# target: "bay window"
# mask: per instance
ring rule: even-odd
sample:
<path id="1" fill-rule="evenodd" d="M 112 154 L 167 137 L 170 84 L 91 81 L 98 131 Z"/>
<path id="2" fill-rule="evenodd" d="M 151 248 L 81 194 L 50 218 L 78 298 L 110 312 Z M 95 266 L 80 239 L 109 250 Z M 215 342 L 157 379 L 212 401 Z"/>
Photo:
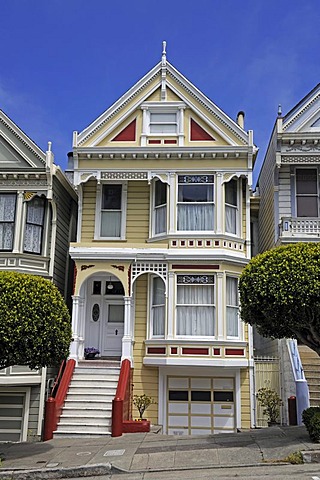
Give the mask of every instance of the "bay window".
<path id="1" fill-rule="evenodd" d="M 43 198 L 36 197 L 27 203 L 27 207 L 26 222 L 24 236 L 24 252 L 31 253 L 42 254 L 42 243 L 44 223 L 45 211 L 45 199 Z"/>
<path id="2" fill-rule="evenodd" d="M 108 238 L 121 238 L 122 210 L 122 184 L 106 184 L 102 186 L 101 211 L 101 221 L 100 236 Z"/>
<path id="3" fill-rule="evenodd" d="M 238 184 L 237 180 L 233 179 L 225 184 L 225 230 L 227 233 L 236 234 L 237 232 L 237 227 L 238 205 Z"/>
<path id="4" fill-rule="evenodd" d="M 16 194 L 0 194 L 0 250 L 5 251 L 10 251 L 13 249 L 13 245 L 15 222 L 16 196 Z"/>
<path id="5" fill-rule="evenodd" d="M 165 332 L 165 286 L 163 280 L 158 276 L 152 278 L 152 289 L 151 293 L 152 297 L 151 304 L 151 327 L 152 331 L 151 336 L 154 337 L 163 337 Z"/>
<path id="6" fill-rule="evenodd" d="M 154 234 L 156 235 L 166 233 L 167 229 L 167 185 L 159 180 L 156 180 L 154 184 Z"/>
<path id="7" fill-rule="evenodd" d="M 296 199 L 297 217 L 318 217 L 318 187 L 317 168 L 296 168 Z"/>
<path id="8" fill-rule="evenodd" d="M 227 333 L 227 337 L 239 337 L 239 307 L 238 284 L 238 279 L 234 277 L 226 276 L 226 315 Z"/>
<path id="9" fill-rule="evenodd" d="M 211 337 L 215 335 L 215 313 L 214 290 L 214 275 L 207 275 L 199 274 L 197 275 L 177 275 L 177 292 L 176 325 L 176 334 L 179 336 L 207 336 Z"/>
<path id="10" fill-rule="evenodd" d="M 178 204 L 177 227 L 178 231 L 214 231 L 214 175 L 178 175 Z"/>

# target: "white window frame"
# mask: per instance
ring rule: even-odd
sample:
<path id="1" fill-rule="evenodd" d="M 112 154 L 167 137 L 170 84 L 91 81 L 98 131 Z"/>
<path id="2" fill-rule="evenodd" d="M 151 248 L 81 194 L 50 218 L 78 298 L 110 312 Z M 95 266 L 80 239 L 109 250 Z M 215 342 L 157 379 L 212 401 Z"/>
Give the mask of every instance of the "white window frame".
<path id="1" fill-rule="evenodd" d="M 225 233 L 228 235 L 238 236 L 239 235 L 240 217 L 240 211 L 241 199 L 240 194 L 241 190 L 240 186 L 241 186 L 239 179 L 235 178 L 233 178 L 228 181 L 230 182 L 225 182 L 224 186 L 225 190 L 224 195 L 224 204 L 225 212 L 224 210 L 225 222 Z M 226 185 L 231 184 L 229 183 L 233 181 L 235 181 L 237 186 L 237 194 L 236 196 L 237 200 L 237 204 L 236 206 L 229 204 L 227 204 L 226 199 Z M 227 222 L 226 221 L 226 211 L 227 207 L 232 208 L 235 210 L 236 225 L 235 226 L 235 233 L 227 231 L 226 226 Z"/>
<path id="2" fill-rule="evenodd" d="M 294 184 L 295 188 L 295 197 L 294 202 L 296 215 L 294 215 L 298 218 L 318 218 L 320 214 L 319 195 L 319 172 L 317 166 L 307 167 L 309 166 L 301 166 L 295 168 L 295 180 Z M 316 180 L 317 192 L 313 194 L 298 194 L 297 189 L 297 172 L 300 170 L 315 170 L 316 172 Z M 299 198 L 310 197 L 315 197 L 317 200 L 317 208 L 318 212 L 316 217 L 312 217 L 311 215 L 300 217 L 298 215 L 298 196 Z"/>
<path id="3" fill-rule="evenodd" d="M 226 324 L 225 326 L 226 330 L 226 338 L 229 339 L 238 339 L 241 337 L 240 324 L 240 310 L 239 295 L 239 291 L 237 291 L 237 305 L 229 305 L 228 302 L 228 291 L 227 282 L 228 278 L 231 279 L 236 280 L 237 284 L 237 287 L 239 287 L 239 277 L 236 276 L 231 274 L 227 274 L 226 276 L 225 287 L 225 308 L 226 314 L 225 312 Z M 228 335 L 228 308 L 237 309 L 237 326 L 238 334 L 236 335 Z"/>
<path id="4" fill-rule="evenodd" d="M 177 176 L 176 199 L 176 232 L 180 234 L 191 235 L 193 236 L 198 234 L 205 235 L 203 234 L 214 233 L 216 230 L 216 205 L 215 201 L 216 189 L 216 179 L 214 174 L 208 174 L 204 173 L 196 174 L 198 173 L 186 174 L 180 174 L 180 172 Z M 185 205 L 183 204 L 196 205 L 212 205 L 213 209 L 212 228 L 204 230 L 186 230 L 178 229 L 178 225 L 179 205 Z M 194 184 L 203 185 L 212 185 L 212 201 L 202 202 L 185 202 L 179 201 L 179 186 L 184 184 L 179 182 L 179 177 L 213 177 L 213 182 L 189 182 Z"/>
<path id="5" fill-rule="evenodd" d="M 108 181 L 104 182 L 101 182 L 101 184 L 97 184 L 96 204 L 95 225 L 95 231 L 94 240 L 108 240 L 112 241 L 123 240 L 126 238 L 126 225 L 127 203 L 127 194 L 128 182 L 120 181 Z M 122 185 L 121 198 L 121 220 L 120 237 L 106 237 L 101 235 L 101 224 L 102 202 L 103 196 L 102 194 L 104 185 L 110 185 L 113 184 Z"/>
<path id="6" fill-rule="evenodd" d="M 33 197 L 29 202 L 25 202 L 25 212 L 23 230 L 23 236 L 22 249 L 23 253 L 37 255 L 43 255 L 44 250 L 46 242 L 45 240 L 46 234 L 46 230 L 48 211 L 48 204 L 46 198 L 42 197 Z M 34 226 L 41 227 L 41 235 L 40 248 L 40 252 L 36 252 L 30 251 L 25 250 L 25 243 L 26 229 L 29 224 Z M 43 218 L 42 225 L 34 224 L 27 222 L 28 216 L 28 208 L 30 203 L 37 198 L 43 201 Z"/>
<path id="7" fill-rule="evenodd" d="M 164 339 L 166 334 L 166 323 L 167 319 L 166 306 L 166 293 L 165 296 L 165 301 L 163 305 L 164 307 L 164 330 L 163 335 L 154 335 L 153 332 L 153 283 L 155 279 L 159 278 L 163 283 L 165 289 L 165 284 L 162 278 L 158 275 L 149 275 L 148 278 L 148 293 L 149 291 L 148 300 L 148 305 L 149 319 L 148 326 L 149 324 L 148 333 L 148 338 L 151 339 Z"/>
<path id="8" fill-rule="evenodd" d="M 143 136 L 154 137 L 179 137 L 184 135 L 184 118 L 183 111 L 186 107 L 186 103 L 182 102 L 161 102 L 146 102 L 141 105 L 141 109 L 143 110 L 142 133 Z M 174 132 L 166 132 L 162 133 L 152 132 L 150 127 L 151 123 L 151 114 L 175 114 L 176 118 L 176 122 L 163 122 L 162 125 L 169 124 L 174 124 L 176 127 Z"/>
<path id="9" fill-rule="evenodd" d="M 208 339 L 212 340 L 216 339 L 218 326 L 217 321 L 217 280 L 216 275 L 212 273 L 208 274 L 204 273 L 186 273 L 182 274 L 178 273 L 180 274 L 176 274 L 176 280 L 175 285 L 176 289 L 175 294 L 176 301 L 175 310 L 175 320 L 174 324 L 175 338 L 180 339 L 188 339 L 199 340 Z M 214 317 L 213 319 L 214 323 L 213 334 L 212 336 L 206 335 L 183 335 L 177 333 L 177 324 L 178 316 L 177 311 L 180 306 L 200 306 L 198 307 L 205 306 L 213 307 Z M 178 286 L 183 284 L 178 283 L 180 275 L 182 277 L 213 277 L 213 283 L 209 283 L 213 288 L 213 304 L 178 304 Z M 197 286 L 202 286 L 208 283 L 194 283 L 190 282 L 190 285 Z"/>
<path id="10" fill-rule="evenodd" d="M 9 192 L 1 192 L 0 195 L 2 197 L 8 196 L 15 197 L 15 205 L 14 210 L 13 221 L 1 221 L 1 224 L 11 224 L 12 226 L 13 231 L 12 236 L 12 241 L 11 248 L 9 249 L 0 249 L 1 252 L 11 252 L 14 250 L 15 242 L 16 229 L 17 211 L 17 196 L 16 192 L 11 192 L 7 191 Z"/>
<path id="11" fill-rule="evenodd" d="M 168 184 L 164 182 L 157 178 L 155 178 L 152 184 L 152 195 L 151 197 L 152 199 L 150 215 L 151 221 L 151 230 L 150 235 L 151 237 L 155 237 L 167 235 L 168 229 Z M 163 232 L 156 233 L 156 210 L 161 207 L 163 207 L 166 206 L 165 224 L 166 222 L 165 229 Z M 155 204 L 156 198 L 156 185 L 158 181 L 164 185 L 165 185 L 166 191 L 166 202 L 167 203 L 156 206 Z"/>

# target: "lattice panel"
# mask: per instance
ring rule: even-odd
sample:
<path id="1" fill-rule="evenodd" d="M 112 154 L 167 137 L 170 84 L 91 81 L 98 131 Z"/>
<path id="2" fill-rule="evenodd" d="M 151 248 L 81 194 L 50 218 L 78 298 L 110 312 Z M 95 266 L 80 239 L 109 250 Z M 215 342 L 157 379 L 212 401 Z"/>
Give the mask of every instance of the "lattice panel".
<path id="1" fill-rule="evenodd" d="M 166 283 L 167 277 L 167 275 L 168 267 L 166 263 L 141 262 L 140 262 L 136 262 L 132 264 L 131 271 L 131 283 L 133 283 L 136 277 L 142 273 L 156 273 L 160 275 L 164 280 Z"/>

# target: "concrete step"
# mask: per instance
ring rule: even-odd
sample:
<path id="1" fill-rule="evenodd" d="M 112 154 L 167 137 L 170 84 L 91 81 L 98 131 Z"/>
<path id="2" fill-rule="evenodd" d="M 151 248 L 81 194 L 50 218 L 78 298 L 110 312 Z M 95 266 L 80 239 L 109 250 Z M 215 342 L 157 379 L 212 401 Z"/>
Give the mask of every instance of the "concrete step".
<path id="1" fill-rule="evenodd" d="M 115 394 L 117 386 L 110 386 L 107 384 L 103 383 L 97 384 L 93 382 L 90 384 L 76 383 L 72 382 L 69 387 L 68 393 L 69 392 L 76 393 L 85 393 L 89 392 L 102 393 L 106 393 Z"/>
<path id="2" fill-rule="evenodd" d="M 77 409 L 80 408 L 84 408 L 95 409 L 112 409 L 112 400 L 113 398 L 106 401 L 99 401 L 97 398 L 89 399 L 81 397 L 80 401 L 72 398 L 70 399 L 67 398 L 64 405 L 64 408 L 73 408 Z"/>
<path id="3" fill-rule="evenodd" d="M 76 408 L 73 406 L 64 406 L 63 411 L 61 418 L 64 416 L 68 416 L 70 417 L 75 416 L 77 417 L 81 415 L 84 417 L 89 416 L 97 418 L 97 417 L 108 418 L 112 416 L 112 408 L 95 408 L 84 406 L 81 407 L 83 408 Z"/>
<path id="4" fill-rule="evenodd" d="M 105 380 L 106 381 L 101 380 L 91 379 L 85 380 L 76 378 L 72 380 L 72 387 L 81 387 L 96 388 L 100 388 L 104 387 L 109 388 L 113 390 L 116 390 L 118 385 L 117 381 Z"/>
<path id="5" fill-rule="evenodd" d="M 94 438 L 109 437 L 111 436 L 111 432 L 112 431 L 103 433 L 99 432 L 98 433 L 93 431 L 84 433 L 76 433 L 72 431 L 66 431 L 62 432 L 58 431 L 54 431 L 53 434 L 53 438 Z"/>
<path id="6" fill-rule="evenodd" d="M 75 434 L 84 434 L 82 435 L 91 434 L 107 434 L 111 433 L 111 426 L 105 425 L 93 425 L 83 421 L 78 423 L 72 422 L 60 424 L 59 422 L 57 432 L 62 433 L 67 433 L 67 432 Z"/>
<path id="7" fill-rule="evenodd" d="M 79 415 L 81 416 L 63 414 L 60 418 L 59 424 L 59 428 L 60 430 L 60 426 L 74 424 L 79 424 L 83 425 L 83 424 L 95 426 L 111 426 L 111 412 L 109 416 L 110 417 L 99 416 L 95 416 Z"/>
<path id="8" fill-rule="evenodd" d="M 104 375 L 108 376 L 109 375 L 115 375 L 119 376 L 120 372 L 120 368 L 102 368 L 92 367 L 88 368 L 82 367 L 76 367 L 74 371 L 74 375 L 80 374 L 89 375 L 100 375 L 98 376 Z"/>
<path id="9" fill-rule="evenodd" d="M 112 393 L 107 393 L 85 392 L 71 392 L 69 389 L 67 396 L 67 400 L 70 401 L 80 401 L 84 402 L 85 405 L 87 401 L 88 400 L 92 400 L 100 402 L 111 402 L 112 404 L 112 401 L 115 395 Z"/>
<path id="10" fill-rule="evenodd" d="M 73 376 L 72 381 L 79 381 L 81 380 L 86 381 L 91 380 L 97 382 L 114 382 L 118 383 L 119 375 L 113 374 L 114 375 L 108 374 L 104 375 L 98 374 L 91 374 L 75 373 Z"/>

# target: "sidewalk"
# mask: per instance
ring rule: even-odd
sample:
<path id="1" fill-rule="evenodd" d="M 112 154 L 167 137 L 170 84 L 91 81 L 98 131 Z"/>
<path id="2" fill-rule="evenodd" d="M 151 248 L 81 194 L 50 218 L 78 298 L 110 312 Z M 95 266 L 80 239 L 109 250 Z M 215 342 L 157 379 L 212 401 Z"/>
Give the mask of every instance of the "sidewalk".
<path id="1" fill-rule="evenodd" d="M 46 471 L 53 469 L 71 469 L 68 476 L 79 476 L 78 466 L 90 470 L 96 465 L 104 466 L 110 469 L 110 465 L 125 471 L 136 472 L 175 470 L 194 468 L 236 466 L 248 466 L 283 460 L 288 455 L 297 451 L 316 451 L 320 449 L 318 444 L 311 443 L 304 427 L 271 427 L 271 428 L 252 430 L 234 434 L 224 434 L 205 436 L 171 436 L 153 433 L 125 434 L 121 437 L 75 438 L 54 439 L 43 443 L 0 444 L 0 455 L 3 459 L 0 470 L 0 478 L 5 476 L 3 471 L 40 469 Z M 106 474 L 102 467 L 101 474 Z"/>

